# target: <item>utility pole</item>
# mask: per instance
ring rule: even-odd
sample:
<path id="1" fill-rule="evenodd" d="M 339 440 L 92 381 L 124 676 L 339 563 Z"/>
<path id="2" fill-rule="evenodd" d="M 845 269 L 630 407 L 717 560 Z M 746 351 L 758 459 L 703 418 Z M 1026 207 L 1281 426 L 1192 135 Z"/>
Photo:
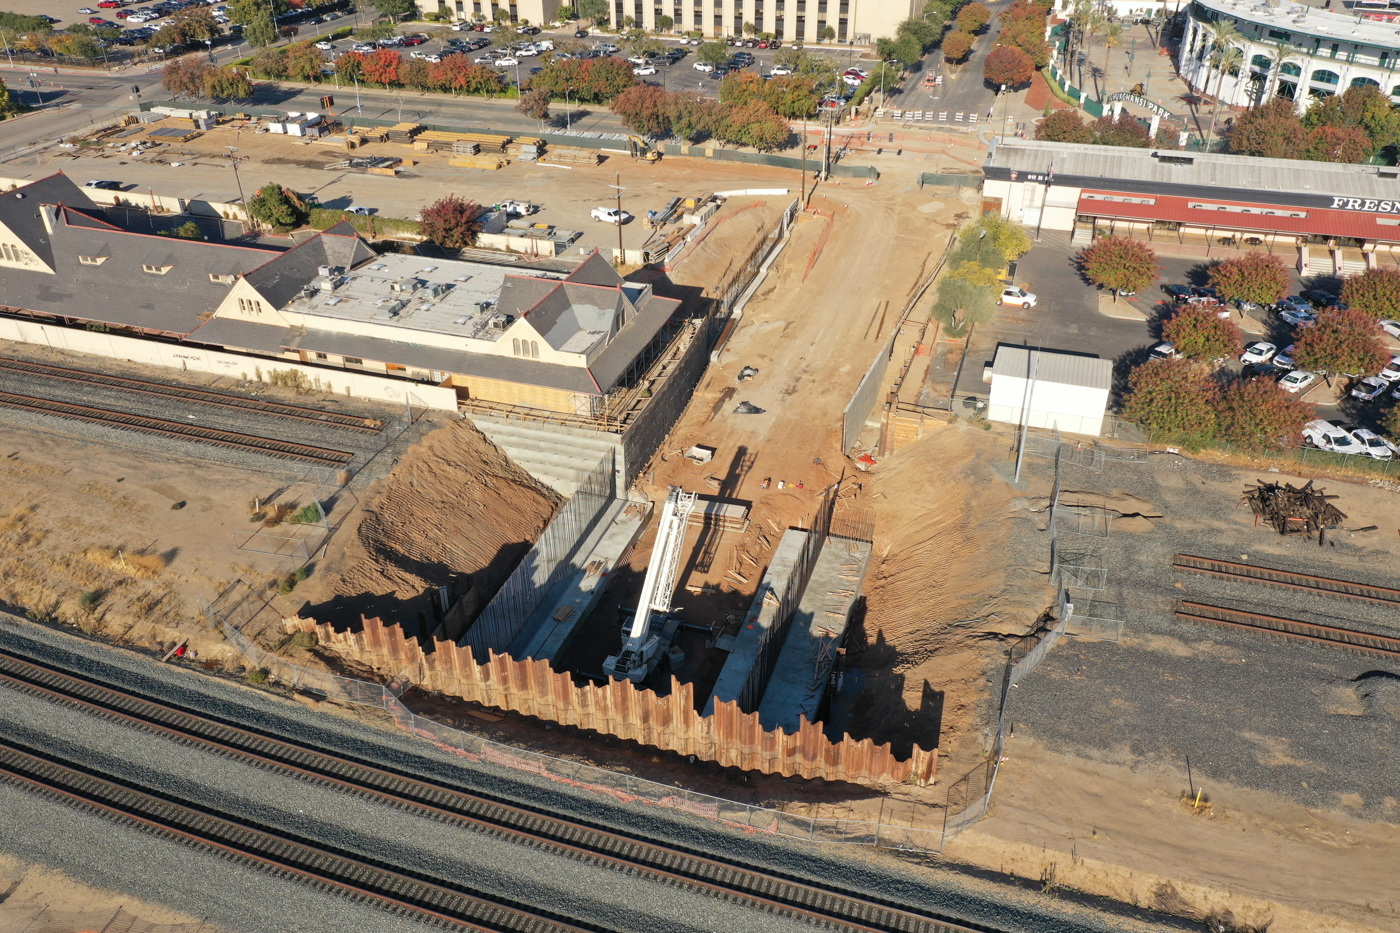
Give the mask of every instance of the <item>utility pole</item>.
<path id="1" fill-rule="evenodd" d="M 803 202 L 803 207 L 805 207 L 806 194 L 805 181 L 806 164 L 807 132 L 806 122 L 804 118 L 802 126 L 801 144 L 801 157 L 800 194 L 800 202 Z"/>
<path id="2" fill-rule="evenodd" d="M 620 267 L 624 262 L 623 235 L 623 219 L 621 203 L 621 196 L 625 188 L 620 185 L 620 171 L 616 176 L 616 184 L 609 186 L 616 190 L 617 212 L 616 219 L 618 230 L 618 246 L 617 265 Z"/>
<path id="3" fill-rule="evenodd" d="M 1003 128 L 1002 138 L 1004 139 L 1006 135 L 1006 129 L 1009 118 L 1009 97 L 1006 93 L 1007 89 L 1007 84 L 1001 84 L 999 93 L 1005 98 Z"/>
<path id="4" fill-rule="evenodd" d="M 231 163 L 233 168 L 241 202 L 245 213 L 245 217 L 249 227 L 252 227 L 252 219 L 241 184 L 241 178 L 239 175 L 237 165 L 241 159 L 235 155 L 238 150 L 237 146 L 226 146 L 225 148 L 229 150 Z"/>

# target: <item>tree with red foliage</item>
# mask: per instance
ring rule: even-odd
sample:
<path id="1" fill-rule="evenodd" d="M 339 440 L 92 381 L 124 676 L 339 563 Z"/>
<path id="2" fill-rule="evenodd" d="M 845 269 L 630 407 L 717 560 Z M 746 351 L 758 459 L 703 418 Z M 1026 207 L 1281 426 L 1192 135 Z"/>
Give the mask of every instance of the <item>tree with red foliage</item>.
<path id="1" fill-rule="evenodd" d="M 1143 148 L 1149 145 L 1149 129 L 1136 118 L 1127 112 L 1122 112 L 1116 120 L 1109 114 L 1105 114 L 1091 124 L 1095 143 L 1100 145 Z"/>
<path id="2" fill-rule="evenodd" d="M 1064 109 L 1054 111 L 1036 127 L 1035 139 L 1056 142 L 1087 144 L 1094 142 L 1094 133 L 1092 128 L 1084 123 L 1077 110 Z"/>
<path id="3" fill-rule="evenodd" d="M 630 64 L 618 58 L 605 57 L 583 61 L 582 73 L 584 87 L 579 89 L 588 93 L 588 99 L 600 102 L 610 100 L 638 82 Z"/>
<path id="4" fill-rule="evenodd" d="M 765 82 L 763 76 L 757 72 L 735 71 L 727 75 L 720 81 L 718 97 L 721 103 L 732 105 L 744 105 L 756 100 L 765 99 Z"/>
<path id="5" fill-rule="evenodd" d="M 1379 319 L 1395 319 L 1400 316 L 1400 270 L 1390 267 L 1379 267 L 1348 278 L 1343 283 L 1341 297 L 1348 306 Z"/>
<path id="6" fill-rule="evenodd" d="M 732 107 L 724 114 L 715 130 L 716 136 L 724 141 L 748 146 L 763 151 L 782 148 L 792 136 L 790 126 L 763 101 L 755 101 L 740 107 Z"/>
<path id="7" fill-rule="evenodd" d="M 550 118 L 551 95 L 546 91 L 542 90 L 528 90 L 521 94 L 516 106 L 516 111 L 542 122 Z"/>
<path id="8" fill-rule="evenodd" d="M 1251 109 L 1237 117 L 1228 137 L 1231 152 L 1258 157 L 1296 159 L 1302 156 L 1306 138 L 1306 133 L 1293 101 L 1282 97 L 1275 97 L 1267 102 Z"/>
<path id="9" fill-rule="evenodd" d="M 1255 450 L 1282 447 L 1295 447 L 1300 444 L 1302 428 L 1316 415 L 1314 406 L 1285 391 L 1272 379 L 1264 377 L 1233 381 L 1220 395 L 1219 422 L 1222 436 L 1236 445 Z"/>
<path id="10" fill-rule="evenodd" d="M 1163 337 L 1187 358 L 1199 361 L 1214 362 L 1232 356 L 1240 350 L 1242 343 L 1242 335 L 1239 327 L 1226 317 L 1220 317 L 1220 309 L 1217 305 L 1189 304 L 1180 308 L 1163 326 Z"/>
<path id="11" fill-rule="evenodd" d="M 1050 61 L 1051 49 L 1045 39 L 1046 14 L 1037 4 L 1018 2 L 1004 10 L 999 17 L 1000 27 L 996 40 L 1000 44 L 1015 47 L 1026 53 L 1037 68 L 1043 68 Z"/>
<path id="12" fill-rule="evenodd" d="M 669 94 L 658 85 L 643 83 L 628 89 L 614 98 L 611 104 L 611 111 L 619 117 L 623 125 L 634 132 L 644 136 L 661 136 L 669 134 L 672 122 Z M 724 83 L 730 81 L 726 76 Z"/>
<path id="13" fill-rule="evenodd" d="M 1392 357 L 1372 316 L 1366 312 L 1354 309 L 1331 308 L 1321 312 L 1315 326 L 1305 329 L 1295 342 L 1294 361 L 1299 368 L 1328 375 L 1366 375 L 1378 373 Z"/>
<path id="14" fill-rule="evenodd" d="M 1110 237 L 1100 239 L 1079 254 L 1078 261 L 1085 275 L 1098 287 L 1113 289 L 1116 302 L 1118 292 L 1134 293 L 1145 290 L 1156 278 L 1160 269 L 1154 251 L 1147 243 L 1126 238 Z"/>
<path id="15" fill-rule="evenodd" d="M 402 62 L 401 54 L 391 49 L 380 49 L 365 56 L 363 66 L 363 75 L 365 80 L 388 87 L 397 84 L 399 79 L 399 68 Z"/>
<path id="16" fill-rule="evenodd" d="M 502 75 L 496 69 L 471 63 L 465 56 L 451 55 L 429 66 L 429 80 L 436 89 L 474 94 L 493 95 L 503 92 L 505 87 Z M 345 59 L 343 55 L 339 62 Z"/>
<path id="17" fill-rule="evenodd" d="M 474 246 L 482 229 L 482 221 L 485 211 L 478 203 L 454 195 L 450 195 L 422 209 L 420 227 L 421 234 L 445 249 L 459 249 Z"/>
<path id="18" fill-rule="evenodd" d="M 1195 449 L 1216 438 L 1219 428 L 1217 409 L 1218 387 L 1205 368 L 1190 360 L 1153 360 L 1137 367 L 1131 372 L 1123 412 L 1125 418 L 1138 423 L 1152 433 L 1154 440 L 1181 444 Z"/>
<path id="19" fill-rule="evenodd" d="M 1262 306 L 1274 305 L 1287 294 L 1292 282 L 1288 268 L 1277 255 L 1251 252 L 1241 257 L 1222 261 L 1212 266 L 1209 271 L 1210 284 L 1227 300 L 1252 302 Z"/>
<path id="20" fill-rule="evenodd" d="M 337 58 L 335 62 L 335 69 L 341 80 L 352 82 L 363 77 L 366 58 L 364 53 L 349 51 Z"/>
<path id="21" fill-rule="evenodd" d="M 945 62 L 952 64 L 956 64 L 965 60 L 971 49 L 973 38 L 963 31 L 955 30 L 947 34 L 942 40 L 942 50 Z"/>
<path id="22" fill-rule="evenodd" d="M 958 12 L 956 18 L 957 29 L 969 34 L 974 35 L 990 22 L 992 14 L 988 7 L 979 2 L 973 2 L 965 5 Z"/>
<path id="23" fill-rule="evenodd" d="M 998 44 L 984 59 L 984 79 L 993 85 L 1004 85 L 1009 89 L 1017 88 L 1029 82 L 1035 70 L 1034 64 L 1029 56 L 1018 48 Z"/>
<path id="24" fill-rule="evenodd" d="M 1304 157 L 1308 160 L 1338 163 L 1361 163 L 1369 154 L 1369 139 L 1363 130 L 1355 127 L 1344 128 L 1329 126 L 1320 126 L 1308 136 Z"/>

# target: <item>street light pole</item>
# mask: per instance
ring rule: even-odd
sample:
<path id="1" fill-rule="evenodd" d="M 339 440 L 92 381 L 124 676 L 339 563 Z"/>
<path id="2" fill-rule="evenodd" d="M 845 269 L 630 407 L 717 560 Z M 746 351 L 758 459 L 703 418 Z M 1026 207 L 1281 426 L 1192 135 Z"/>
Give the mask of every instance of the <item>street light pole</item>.
<path id="1" fill-rule="evenodd" d="M 1006 97 L 1004 108 L 1004 114 L 1002 138 L 1005 139 L 1007 124 L 1009 120 L 1009 96 L 1006 94 L 1007 90 L 1007 84 L 1001 84 L 999 93 Z"/>
<path id="2" fill-rule="evenodd" d="M 575 89 L 570 88 L 566 88 L 564 93 L 566 98 L 566 130 L 571 131 L 571 111 L 568 96 L 570 91 Z"/>
<path id="3" fill-rule="evenodd" d="M 617 265 L 620 267 L 624 262 L 623 235 L 623 217 L 621 205 L 621 195 L 625 188 L 620 185 L 620 171 L 616 176 L 616 184 L 609 186 L 616 189 L 617 209 L 616 219 L 618 230 L 618 248 Z"/>
<path id="4" fill-rule="evenodd" d="M 241 184 L 241 178 L 238 172 L 237 164 L 240 160 L 236 155 L 239 147 L 233 146 L 224 147 L 229 150 L 231 163 L 234 173 L 239 193 L 240 201 L 243 207 L 245 214 L 245 219 L 251 227 L 252 219 Z"/>

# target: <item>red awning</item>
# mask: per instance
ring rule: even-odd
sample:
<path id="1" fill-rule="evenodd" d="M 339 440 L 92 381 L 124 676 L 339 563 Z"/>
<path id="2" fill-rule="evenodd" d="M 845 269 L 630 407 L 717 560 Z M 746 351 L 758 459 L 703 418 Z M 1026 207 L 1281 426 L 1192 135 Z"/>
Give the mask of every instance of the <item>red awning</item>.
<path id="1" fill-rule="evenodd" d="M 1080 194 L 1078 212 L 1104 218 L 1143 221 L 1170 221 L 1197 226 L 1271 234 L 1343 237 L 1400 243 L 1400 225 L 1382 225 L 1376 221 L 1380 218 L 1400 221 L 1400 215 L 1385 215 L 1328 209 L 1230 201 L 1218 198 L 1156 195 L 1152 204 L 1102 200 L 1084 197 L 1088 194 L 1140 198 L 1144 195 L 1106 190 L 1084 191 Z M 1191 208 L 1192 203 L 1243 207 L 1253 210 L 1278 210 L 1279 214 L 1246 213 L 1230 210 Z M 1288 212 L 1303 212 L 1307 217 L 1283 216 Z"/>

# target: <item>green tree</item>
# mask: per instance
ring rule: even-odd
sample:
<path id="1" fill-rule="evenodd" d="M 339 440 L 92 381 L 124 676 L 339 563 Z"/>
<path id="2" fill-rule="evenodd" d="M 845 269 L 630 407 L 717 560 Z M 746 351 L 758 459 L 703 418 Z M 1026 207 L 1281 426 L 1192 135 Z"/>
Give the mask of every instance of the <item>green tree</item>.
<path id="1" fill-rule="evenodd" d="M 288 46 L 285 51 L 285 65 L 287 76 L 293 80 L 308 82 L 320 81 L 321 70 L 326 62 L 323 53 L 315 48 L 310 41 L 302 41 Z"/>
<path id="2" fill-rule="evenodd" d="M 949 337 L 960 337 L 966 334 L 970 326 L 990 321 L 996 310 L 995 298 L 985 286 L 967 278 L 956 276 L 944 276 L 939 283 L 937 294 L 931 313 L 933 317 L 944 325 Z"/>
<path id="3" fill-rule="evenodd" d="M 987 233 L 987 239 L 997 251 L 1001 260 L 995 264 L 997 268 L 1027 253 L 1032 247 L 1031 237 L 1024 228 L 995 213 L 988 213 L 982 215 L 962 238 L 978 237 L 984 229 Z"/>
<path id="4" fill-rule="evenodd" d="M 12 99 L 9 91 L 0 77 L 0 121 L 14 115 L 18 109 L 16 102 Z"/>
<path id="5" fill-rule="evenodd" d="M 757 30 L 755 25 L 753 22 L 745 21 L 742 25 L 744 35 L 750 37 L 754 36 Z"/>
<path id="6" fill-rule="evenodd" d="M 826 26 L 822 27 L 818 36 L 819 41 L 830 41 L 836 38 L 837 34 L 835 28 L 827 24 Z"/>
<path id="7" fill-rule="evenodd" d="M 396 20 L 407 14 L 416 13 L 418 9 L 415 0 L 371 0 L 376 9 L 382 14 Z"/>
<path id="8" fill-rule="evenodd" d="M 289 11 L 290 7 L 286 0 L 229 0 L 225 12 L 231 22 L 247 26 L 259 18 L 279 16 Z"/>
<path id="9" fill-rule="evenodd" d="M 663 14 L 656 19 L 656 24 L 658 31 L 670 33 L 674 25 L 673 17 Z"/>
<path id="10" fill-rule="evenodd" d="M 1384 432 L 1392 441 L 1400 442 L 1400 405 L 1392 405 L 1383 417 L 1381 425 Z"/>
<path id="11" fill-rule="evenodd" d="M 254 86 L 246 75 L 229 68 L 211 70 L 206 85 L 206 95 L 211 98 L 222 100 L 248 100 L 254 96 Z"/>
<path id="12" fill-rule="evenodd" d="M 188 221 L 176 228 L 173 232 L 175 237 L 194 240 L 203 240 L 204 236 L 201 231 L 197 223 L 193 221 Z"/>
<path id="13" fill-rule="evenodd" d="M 1154 441 L 1180 444 L 1197 450 L 1218 436 L 1218 388 L 1201 365 L 1186 359 L 1150 361 L 1135 368 L 1130 375 L 1123 408 L 1124 417 L 1139 424 L 1152 433 Z"/>
<path id="14" fill-rule="evenodd" d="M 1253 450 L 1297 447 L 1301 442 L 1301 430 L 1316 414 L 1314 406 L 1283 390 L 1272 378 L 1258 377 L 1233 381 L 1220 395 L 1219 420 L 1221 435 L 1235 445 Z"/>
<path id="15" fill-rule="evenodd" d="M 1294 102 L 1283 97 L 1276 97 L 1239 115 L 1228 137 L 1231 152 L 1257 157 L 1297 159 L 1302 157 L 1307 134 L 1298 115 Z"/>
<path id="16" fill-rule="evenodd" d="M 251 69 L 257 74 L 270 79 L 279 80 L 286 79 L 289 75 L 287 50 L 267 47 L 259 50 L 254 56 L 250 65 Z"/>
<path id="17" fill-rule="evenodd" d="M 478 203 L 453 195 L 448 196 L 424 208 L 421 213 L 420 232 L 433 242 L 446 249 L 459 249 L 474 246 L 481 231 L 485 211 Z"/>
<path id="18" fill-rule="evenodd" d="M 1391 357 L 1373 316 L 1361 310 L 1333 308 L 1321 312 L 1314 327 L 1304 329 L 1295 341 L 1294 362 L 1300 368 L 1321 374 L 1354 376 L 1378 373 Z"/>
<path id="19" fill-rule="evenodd" d="M 722 42 L 705 42 L 700 45 L 697 51 L 697 60 L 718 67 L 728 63 L 730 56 L 727 48 Z"/>
<path id="20" fill-rule="evenodd" d="M 1274 305 L 1287 294 L 1291 284 L 1290 272 L 1278 255 L 1251 252 L 1241 257 L 1227 260 L 1214 264 L 1209 271 L 1210 284 L 1226 299 L 1232 301 L 1247 301 L 1263 306 Z"/>
<path id="21" fill-rule="evenodd" d="M 1115 301 L 1120 292 L 1136 293 L 1145 290 L 1157 278 L 1159 267 L 1155 253 L 1147 243 L 1126 238 L 1111 237 L 1100 239 L 1080 253 L 1078 258 L 1081 268 L 1088 279 L 1098 287 L 1113 289 Z"/>
<path id="22" fill-rule="evenodd" d="M 765 101 L 753 101 L 746 105 L 729 108 L 715 129 L 715 134 L 724 141 L 749 146 L 760 151 L 769 151 L 785 147 L 792 135 L 790 127 Z"/>
<path id="23" fill-rule="evenodd" d="M 961 63 L 967 56 L 971 49 L 972 39 L 967 33 L 955 30 L 944 37 L 942 44 L 942 49 L 945 61 L 951 64 Z"/>
<path id="24" fill-rule="evenodd" d="M 263 48 L 273 45 L 278 39 L 278 32 L 272 17 L 264 12 L 256 16 L 244 26 L 242 34 L 249 45 L 256 48 Z"/>
<path id="25" fill-rule="evenodd" d="M 609 13 L 607 0 L 577 0 L 575 7 L 580 17 L 596 24 L 607 21 Z"/>
<path id="26" fill-rule="evenodd" d="M 1058 142 L 1086 144 L 1094 142 L 1094 131 L 1090 126 L 1086 125 L 1076 110 L 1063 109 L 1054 111 L 1042 121 L 1036 129 L 1035 138 L 1039 140 Z"/>
<path id="27" fill-rule="evenodd" d="M 1341 294 L 1343 301 L 1351 307 L 1379 319 L 1400 319 L 1400 271 L 1392 267 L 1378 267 L 1348 278 L 1343 282 Z"/>
<path id="28" fill-rule="evenodd" d="M 1179 308 L 1163 327 L 1163 337 L 1187 358 L 1203 362 L 1213 362 L 1235 355 L 1241 349 L 1242 337 L 1239 327 L 1227 318 L 1221 318 L 1218 307 L 1212 305 L 1188 304 Z"/>
<path id="29" fill-rule="evenodd" d="M 711 99 L 695 91 L 671 93 L 668 103 L 668 107 L 671 124 L 671 131 L 675 136 L 694 142 L 713 133 L 721 118 L 721 106 Z"/>
<path id="30" fill-rule="evenodd" d="M 256 220 L 280 230 L 288 230 L 297 228 L 305 224 L 308 218 L 308 213 L 304 205 L 286 189 L 275 183 L 269 183 L 258 190 L 248 202 L 248 210 Z"/>

